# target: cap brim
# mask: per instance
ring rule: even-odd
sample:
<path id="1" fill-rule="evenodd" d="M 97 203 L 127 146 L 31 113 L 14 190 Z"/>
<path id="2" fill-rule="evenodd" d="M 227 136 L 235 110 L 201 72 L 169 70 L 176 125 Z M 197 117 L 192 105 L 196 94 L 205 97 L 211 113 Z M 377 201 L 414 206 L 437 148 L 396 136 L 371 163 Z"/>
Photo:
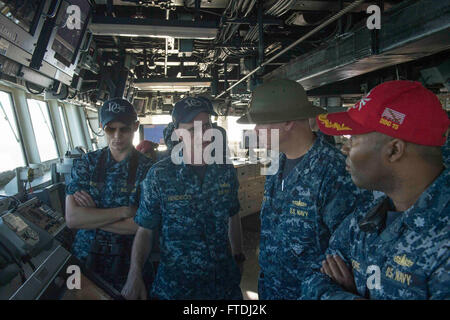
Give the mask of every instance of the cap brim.
<path id="1" fill-rule="evenodd" d="M 201 113 L 205 113 L 209 114 L 213 116 L 218 116 L 218 115 L 215 111 L 211 110 L 195 110 L 179 122 L 182 123 L 188 123 L 192 122 L 197 115 Z"/>
<path id="2" fill-rule="evenodd" d="M 138 120 L 137 116 L 131 115 L 127 116 L 123 115 L 121 116 L 116 116 L 108 118 L 103 121 L 102 122 L 102 126 L 104 127 L 108 125 L 109 123 L 114 122 L 120 122 L 128 126 L 133 124 Z"/>
<path id="3" fill-rule="evenodd" d="M 325 109 L 320 108 L 315 106 L 311 103 L 302 110 L 294 110 L 290 113 L 281 114 L 277 111 L 270 113 L 266 113 L 262 115 L 255 114 L 250 116 L 250 112 L 246 114 L 237 120 L 237 124 L 263 124 L 278 123 L 288 121 L 292 121 L 303 120 L 307 119 L 314 118 L 318 115 L 326 112 Z"/>
<path id="4" fill-rule="evenodd" d="M 336 136 L 347 135 L 352 135 L 363 134 L 368 133 L 374 130 L 362 126 L 351 119 L 347 112 L 337 112 L 339 113 L 325 114 L 321 114 L 317 116 L 316 121 L 319 127 L 320 131 L 328 135 Z"/>

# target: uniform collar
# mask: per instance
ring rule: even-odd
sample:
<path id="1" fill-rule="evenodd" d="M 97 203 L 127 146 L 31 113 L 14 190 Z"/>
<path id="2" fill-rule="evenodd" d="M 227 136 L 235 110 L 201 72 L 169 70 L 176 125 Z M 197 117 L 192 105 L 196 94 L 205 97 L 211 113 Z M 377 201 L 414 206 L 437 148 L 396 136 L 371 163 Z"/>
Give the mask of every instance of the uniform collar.
<path id="1" fill-rule="evenodd" d="M 424 191 L 414 205 L 402 213 L 400 217 L 394 221 L 392 225 L 382 231 L 381 238 L 385 241 L 390 241 L 399 237 L 400 230 L 403 225 L 418 232 L 429 229 L 438 218 L 443 213 L 443 209 L 448 202 L 448 195 L 449 189 L 448 185 L 450 170 L 447 169 Z M 367 223 L 367 221 L 372 221 L 372 226 L 379 230 L 381 228 L 385 218 L 385 212 L 390 206 L 391 200 L 386 195 L 376 200 L 360 222 L 360 228 L 362 229 L 361 223 Z"/>
<path id="2" fill-rule="evenodd" d="M 420 232 L 429 228 L 438 220 L 440 215 L 445 214 L 444 210 L 443 210 L 449 201 L 448 192 L 449 194 L 450 169 L 445 169 L 422 194 L 413 206 L 404 212 L 404 223 L 410 228 Z"/>
<path id="3" fill-rule="evenodd" d="M 298 181 L 298 178 L 301 173 L 300 170 L 301 167 L 305 161 L 309 162 L 309 159 L 318 153 L 323 145 L 323 141 L 321 137 L 317 136 L 313 144 L 307 152 L 302 157 L 301 161 L 299 161 L 284 180 L 284 191 L 292 189 L 291 183 Z M 281 171 L 284 167 L 287 158 L 285 154 L 280 152 L 279 157 L 278 170 L 274 175 L 266 176 L 266 181 L 269 186 L 269 194 L 273 196 L 276 191 L 277 192 L 278 188 L 282 183 L 282 171 Z"/>
<path id="4" fill-rule="evenodd" d="M 131 157 L 131 156 L 135 149 L 133 148 L 122 161 L 118 162 L 113 158 L 109 147 L 107 147 L 107 152 L 106 163 L 112 165 L 119 164 L 123 164 L 128 163 Z"/>
<path id="5" fill-rule="evenodd" d="M 297 162 L 296 166 L 291 170 L 295 172 L 295 176 L 299 174 L 299 170 L 298 170 L 301 164 L 305 161 L 307 161 L 319 151 L 323 145 L 323 138 L 319 136 L 317 136 L 313 144 L 307 152 L 302 156 L 302 160 L 298 163 Z M 285 154 L 284 153 L 280 153 L 279 164 L 279 168 L 277 172 L 277 176 L 281 174 L 281 171 L 284 167 L 287 158 Z M 294 176 L 293 174 L 291 177 Z"/>
<path id="6" fill-rule="evenodd" d="M 184 162 L 184 159 L 180 165 L 176 165 L 175 163 L 175 167 L 177 168 L 178 173 L 181 177 L 182 180 L 180 181 L 186 180 L 192 176 L 191 171 Z"/>
<path id="7" fill-rule="evenodd" d="M 178 172 L 181 177 L 181 178 L 188 179 L 192 179 L 192 178 L 195 174 L 195 173 L 188 165 L 184 163 L 184 160 L 181 161 L 183 162 L 179 165 L 174 165 L 179 168 L 177 168 Z M 214 163 L 212 164 L 206 164 L 207 168 L 207 172 L 208 171 L 212 169 L 213 171 L 217 166 L 218 165 Z M 206 173 L 205 176 L 206 178 Z"/>

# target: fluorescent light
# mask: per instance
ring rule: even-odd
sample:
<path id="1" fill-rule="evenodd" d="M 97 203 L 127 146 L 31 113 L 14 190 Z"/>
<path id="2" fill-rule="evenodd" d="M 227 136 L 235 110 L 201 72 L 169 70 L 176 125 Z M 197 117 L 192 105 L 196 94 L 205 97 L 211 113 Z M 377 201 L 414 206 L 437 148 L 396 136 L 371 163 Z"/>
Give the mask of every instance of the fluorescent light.
<path id="1" fill-rule="evenodd" d="M 187 86 L 152 86 L 141 90 L 150 91 L 171 92 L 186 92 L 191 90 L 191 87 Z"/>
<path id="2" fill-rule="evenodd" d="M 210 87 L 211 83 L 210 81 L 183 81 L 179 82 L 136 82 L 132 84 L 140 90 L 147 91 L 168 91 L 179 92 L 190 91 L 192 87 Z"/>
<path id="3" fill-rule="evenodd" d="M 182 39 L 200 39 L 211 40 L 216 37 L 218 29 L 216 28 L 202 28 L 178 26 L 141 25 L 137 24 L 117 24 L 95 23 L 91 23 L 89 27 L 91 31 L 94 35 L 111 36 L 141 37 L 145 37 L 168 38 L 168 37 Z"/>
<path id="4" fill-rule="evenodd" d="M 141 124 L 147 126 L 163 124 L 167 124 L 172 121 L 172 119 L 171 115 L 163 114 L 165 115 L 158 115 L 152 114 L 154 115 L 148 115 L 139 119 Z"/>
<path id="5" fill-rule="evenodd" d="M 153 125 L 160 124 L 167 124 L 172 121 L 172 119 L 171 115 L 152 115 L 151 118 L 151 122 Z"/>
<path id="6" fill-rule="evenodd" d="M 179 66 L 180 64 L 180 62 L 178 61 L 168 61 L 167 64 L 169 66 Z M 185 66 L 196 66 L 197 64 L 197 63 L 193 61 L 183 62 L 184 67 Z M 155 61 L 155 65 L 164 66 L 165 64 L 165 62 L 163 61 Z"/>

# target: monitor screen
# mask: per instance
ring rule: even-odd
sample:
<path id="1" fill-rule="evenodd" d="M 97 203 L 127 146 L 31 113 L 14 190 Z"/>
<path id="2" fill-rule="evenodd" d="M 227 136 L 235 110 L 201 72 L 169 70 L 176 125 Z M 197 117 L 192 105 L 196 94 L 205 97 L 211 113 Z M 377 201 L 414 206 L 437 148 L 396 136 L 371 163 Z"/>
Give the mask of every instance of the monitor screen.
<path id="1" fill-rule="evenodd" d="M 0 2 L 0 13 L 8 18 L 27 32 L 34 35 L 35 30 L 39 21 L 40 15 L 43 7 L 45 3 L 45 0 L 24 0 L 20 1 L 14 0 L 5 0 Z"/>
<path id="2" fill-rule="evenodd" d="M 133 101 L 133 105 L 135 109 L 138 114 L 143 114 L 145 113 L 146 105 L 147 107 L 148 98 L 141 98 L 135 97 Z"/>
<path id="3" fill-rule="evenodd" d="M 57 17 L 56 24 L 58 28 L 52 46 L 55 53 L 55 58 L 66 66 L 69 66 L 74 63 L 86 29 L 91 10 L 90 4 L 88 0 L 63 0 L 60 7 Z"/>
<path id="4" fill-rule="evenodd" d="M 163 131 L 166 126 L 167 128 L 167 124 L 160 124 L 156 125 L 144 125 L 143 127 L 144 135 L 144 139 L 147 140 L 160 144 L 165 144 L 164 141 L 164 136 Z"/>

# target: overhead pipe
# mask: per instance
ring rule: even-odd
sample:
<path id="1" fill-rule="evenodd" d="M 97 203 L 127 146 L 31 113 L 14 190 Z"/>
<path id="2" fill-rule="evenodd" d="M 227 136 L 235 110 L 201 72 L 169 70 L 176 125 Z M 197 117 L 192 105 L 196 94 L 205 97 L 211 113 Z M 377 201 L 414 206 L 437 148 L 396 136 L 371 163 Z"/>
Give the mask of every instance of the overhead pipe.
<path id="1" fill-rule="evenodd" d="M 308 38 L 324 28 L 344 15 L 358 6 L 362 4 L 366 0 L 357 0 L 321 24 L 306 34 L 284 49 L 266 61 L 262 63 L 256 68 L 248 74 L 235 83 L 227 89 L 214 98 L 217 99 L 224 95 L 228 91 L 254 74 L 258 71 L 263 67 L 282 55 Z"/>
<path id="2" fill-rule="evenodd" d="M 263 14 L 263 0 L 258 0 L 258 10 L 257 14 L 258 26 L 258 34 L 259 38 L 258 45 L 258 64 L 260 64 L 261 65 L 264 61 L 264 35 Z M 259 74 L 262 74 L 263 70 L 262 68 Z"/>
<path id="3" fill-rule="evenodd" d="M 165 77 L 167 77 L 167 73 L 168 55 L 168 39 L 166 36 L 165 41 L 165 54 L 164 67 L 164 71 Z M 166 11 L 166 20 L 170 20 L 169 19 L 170 10 L 168 8 Z"/>
<path id="4" fill-rule="evenodd" d="M 341 36 L 343 32 L 343 24 L 342 17 L 341 17 L 338 22 L 338 35 Z M 344 5 L 344 0 L 339 0 L 339 9 L 342 10 Z"/>
<path id="5" fill-rule="evenodd" d="M 200 10 L 201 4 L 201 0 L 195 0 L 195 21 L 199 21 L 200 17 Z"/>
<path id="6" fill-rule="evenodd" d="M 227 76 L 228 63 L 225 61 L 223 65 L 224 65 L 224 84 L 225 92 L 226 92 L 229 85 L 228 81 Z"/>

